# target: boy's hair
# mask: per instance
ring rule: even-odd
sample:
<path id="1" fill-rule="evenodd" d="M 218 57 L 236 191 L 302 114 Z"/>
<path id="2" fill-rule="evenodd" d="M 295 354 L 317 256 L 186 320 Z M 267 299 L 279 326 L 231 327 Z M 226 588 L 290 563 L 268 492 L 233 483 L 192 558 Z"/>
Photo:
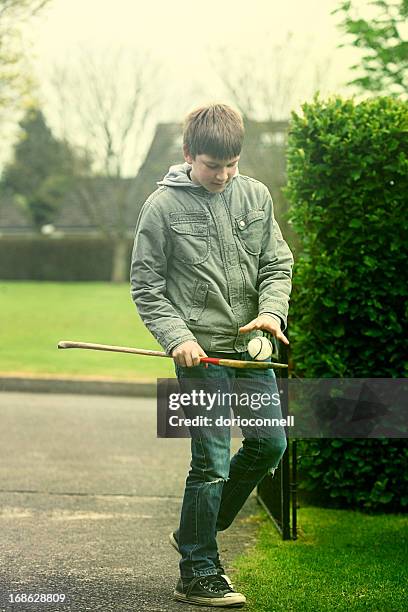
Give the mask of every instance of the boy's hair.
<path id="1" fill-rule="evenodd" d="M 215 158 L 223 160 L 238 156 L 241 152 L 244 135 L 244 127 L 243 120 L 240 114 L 230 107 L 224 104 L 213 104 L 201 107 L 189 113 L 185 119 L 183 133 L 183 145 L 194 159 L 196 155 L 205 154 L 210 155 Z"/>

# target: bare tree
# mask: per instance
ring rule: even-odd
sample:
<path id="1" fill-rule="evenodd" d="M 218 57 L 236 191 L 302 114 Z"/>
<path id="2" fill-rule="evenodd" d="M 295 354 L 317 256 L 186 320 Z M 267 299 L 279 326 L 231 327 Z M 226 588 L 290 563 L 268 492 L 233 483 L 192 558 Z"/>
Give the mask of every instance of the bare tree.
<path id="1" fill-rule="evenodd" d="M 127 278 L 128 266 L 126 259 L 128 244 L 127 208 L 135 176 L 151 139 L 154 120 L 154 112 L 157 106 L 157 68 L 145 57 L 131 57 L 122 51 L 106 55 L 92 56 L 81 53 L 76 64 L 54 67 L 52 80 L 53 92 L 57 99 L 59 135 L 72 145 L 82 148 L 91 162 L 92 174 L 79 179 L 75 195 L 81 204 L 84 213 L 106 238 L 112 242 L 114 251 L 111 280 L 115 282 L 122 282 Z"/>
<path id="2" fill-rule="evenodd" d="M 257 46 L 247 47 L 240 52 L 235 48 L 225 46 L 214 49 L 210 52 L 210 59 L 229 96 L 247 120 L 271 121 L 287 120 L 291 111 L 296 105 L 301 97 L 313 92 L 319 84 L 316 78 L 317 72 L 312 78 L 305 71 L 306 59 L 309 54 L 307 46 L 295 43 L 292 33 L 288 32 L 285 39 L 282 43 L 269 43 L 265 41 Z M 269 40 L 274 40 L 271 33 Z"/>
<path id="3" fill-rule="evenodd" d="M 20 22 L 30 16 L 37 14 L 50 0 L 0 0 L 0 19 L 7 15 L 13 15 L 14 19 L 18 19 Z"/>

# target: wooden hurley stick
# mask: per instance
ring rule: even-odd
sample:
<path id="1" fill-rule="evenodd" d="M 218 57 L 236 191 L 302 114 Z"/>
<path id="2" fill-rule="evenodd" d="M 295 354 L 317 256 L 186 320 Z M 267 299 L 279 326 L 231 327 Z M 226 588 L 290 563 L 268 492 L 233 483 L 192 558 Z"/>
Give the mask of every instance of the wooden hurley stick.
<path id="1" fill-rule="evenodd" d="M 100 344 L 70 341 L 61 341 L 57 344 L 59 349 L 77 348 L 82 349 L 108 351 L 150 356 L 172 358 L 164 352 L 144 349 L 139 349 L 131 347 L 126 347 Z M 201 363 L 208 363 L 221 366 L 248 369 L 260 369 L 283 368 L 288 368 L 287 364 L 268 362 L 247 361 L 221 358 L 214 358 L 208 357 L 199 359 Z"/>

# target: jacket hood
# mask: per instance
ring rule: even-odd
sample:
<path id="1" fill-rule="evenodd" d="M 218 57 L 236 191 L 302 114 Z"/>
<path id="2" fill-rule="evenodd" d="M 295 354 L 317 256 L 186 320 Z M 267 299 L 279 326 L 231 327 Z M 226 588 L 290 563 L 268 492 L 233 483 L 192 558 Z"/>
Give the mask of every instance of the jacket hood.
<path id="1" fill-rule="evenodd" d="M 162 180 L 157 183 L 159 185 L 171 186 L 176 187 L 183 187 L 200 188 L 201 186 L 194 183 L 189 177 L 187 171 L 191 169 L 191 165 L 186 162 L 184 163 L 170 166 L 169 170 Z"/>
<path id="2" fill-rule="evenodd" d="M 158 185 L 162 185 L 174 187 L 187 187 L 189 188 L 207 191 L 204 187 L 193 182 L 189 177 L 188 172 L 191 168 L 191 165 L 186 162 L 170 166 L 168 173 L 164 177 L 161 181 L 157 182 Z M 233 178 L 235 178 L 239 175 L 238 168 Z"/>

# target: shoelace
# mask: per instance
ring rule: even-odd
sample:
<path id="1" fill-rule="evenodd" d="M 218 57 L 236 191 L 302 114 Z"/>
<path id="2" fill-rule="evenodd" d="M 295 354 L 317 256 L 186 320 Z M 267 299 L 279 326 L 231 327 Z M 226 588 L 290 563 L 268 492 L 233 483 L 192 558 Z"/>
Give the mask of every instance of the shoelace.
<path id="1" fill-rule="evenodd" d="M 211 575 L 200 578 L 199 583 L 204 589 L 210 592 L 227 591 L 232 591 L 226 580 L 220 575 Z"/>

